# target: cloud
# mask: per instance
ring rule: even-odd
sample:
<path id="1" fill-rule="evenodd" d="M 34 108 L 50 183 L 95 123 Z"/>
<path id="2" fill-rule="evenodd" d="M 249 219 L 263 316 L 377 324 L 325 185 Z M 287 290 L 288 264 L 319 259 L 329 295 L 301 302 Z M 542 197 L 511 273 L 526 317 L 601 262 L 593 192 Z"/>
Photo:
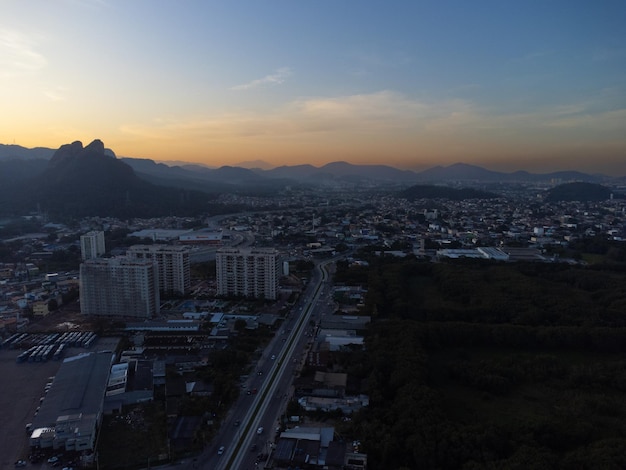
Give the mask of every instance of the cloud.
<path id="1" fill-rule="evenodd" d="M 68 4 L 74 6 L 89 8 L 96 8 L 109 7 L 108 1 L 104 0 L 64 0 Z"/>
<path id="2" fill-rule="evenodd" d="M 269 84 L 270 85 L 281 84 L 292 74 L 290 69 L 288 67 L 284 67 L 278 69 L 272 74 L 266 76 L 260 79 L 253 80 L 245 84 L 234 86 L 229 89 L 233 90 L 247 90 L 259 87 L 265 85 Z"/>
<path id="3" fill-rule="evenodd" d="M 36 51 L 36 43 L 31 36 L 27 36 L 22 33 L 16 31 L 4 29 L 0 29 L 0 76 L 7 77 L 20 75 L 37 71 L 41 69 L 47 65 L 47 61 L 44 56 Z"/>
<path id="4" fill-rule="evenodd" d="M 392 148 L 402 142 L 418 151 L 422 144 L 429 143 L 431 147 L 446 148 L 480 142 L 484 145 L 525 145 L 547 143 L 558 145 L 568 141 L 598 141 L 593 133 L 626 143 L 618 130 L 626 128 L 626 110 L 613 110 L 609 112 L 593 101 L 548 107 L 528 113 L 510 113 L 494 108 L 488 108 L 467 100 L 455 99 L 426 101 L 418 100 L 394 91 L 386 90 L 374 93 L 329 97 L 313 97 L 296 100 L 264 113 L 246 112 L 178 119 L 174 118 L 162 119 L 143 125 L 126 125 L 121 128 L 123 133 L 137 137 L 169 141 L 230 142 L 236 146 L 254 142 L 272 143 L 289 142 L 303 146 L 313 143 L 320 146 L 354 146 L 365 150 L 382 145 Z"/>
<path id="5" fill-rule="evenodd" d="M 58 87 L 55 89 L 49 89 L 43 90 L 43 94 L 51 101 L 62 101 L 66 100 L 66 95 L 67 89 L 63 87 Z"/>

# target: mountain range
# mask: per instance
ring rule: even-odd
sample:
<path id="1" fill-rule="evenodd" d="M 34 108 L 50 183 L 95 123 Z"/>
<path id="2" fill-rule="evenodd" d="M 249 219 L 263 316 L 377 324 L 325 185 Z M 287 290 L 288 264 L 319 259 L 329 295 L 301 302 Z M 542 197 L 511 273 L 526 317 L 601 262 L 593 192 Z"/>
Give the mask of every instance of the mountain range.
<path id="1" fill-rule="evenodd" d="M 213 212 L 224 206 L 213 202 L 222 193 L 235 193 L 241 195 L 270 196 L 287 187 L 310 187 L 322 185 L 341 185 L 346 188 L 362 185 L 385 185 L 389 189 L 400 190 L 416 186 L 406 197 L 446 197 L 450 198 L 491 197 L 488 193 L 447 192 L 443 195 L 427 184 L 472 188 L 479 190 L 492 189 L 498 184 L 550 182 L 598 184 L 602 182 L 624 183 L 624 178 L 619 179 L 576 172 L 559 172 L 544 174 L 533 174 L 522 171 L 511 173 L 494 172 L 480 167 L 460 163 L 446 167 L 435 167 L 418 173 L 383 165 L 355 165 L 345 162 L 333 162 L 320 167 L 309 165 L 282 166 L 270 169 L 225 166 L 212 168 L 197 164 L 168 165 L 148 159 L 118 157 L 98 139 L 84 147 L 79 141 L 64 145 L 56 150 L 42 148 L 30 149 L 13 145 L 0 145 L 0 214 L 24 214 L 36 209 L 69 217 L 79 217 L 87 215 L 110 215 L 120 217 L 147 217 L 171 214 L 188 215 L 207 212 L 210 205 Z"/>
<path id="2" fill-rule="evenodd" d="M 393 183 L 439 183 L 462 182 L 474 183 L 519 182 L 569 182 L 578 181 L 595 183 L 626 180 L 626 176 L 616 177 L 572 171 L 562 171 L 546 173 L 532 173 L 522 170 L 509 173 L 489 170 L 478 166 L 462 163 L 458 163 L 447 166 L 436 166 L 420 172 L 400 169 L 385 165 L 357 165 L 339 161 L 326 164 L 320 167 L 307 164 L 271 168 L 263 161 L 242 162 L 242 166 L 225 166 L 214 168 L 198 164 L 179 162 L 162 163 L 149 159 L 121 157 L 120 160 L 132 167 L 139 176 L 151 182 L 189 188 L 202 189 L 207 182 L 211 183 L 216 191 L 231 189 L 252 184 L 257 189 L 261 188 L 272 189 L 277 183 L 302 182 L 314 184 L 334 181 L 357 182 L 366 180 Z M 13 171 L 18 171 L 19 162 L 28 163 L 28 171 L 44 170 L 46 161 L 52 158 L 56 150 L 41 147 L 30 149 L 16 145 L 0 145 L 0 164 L 10 163 Z M 114 155 L 111 150 L 106 149 L 107 154 Z"/>

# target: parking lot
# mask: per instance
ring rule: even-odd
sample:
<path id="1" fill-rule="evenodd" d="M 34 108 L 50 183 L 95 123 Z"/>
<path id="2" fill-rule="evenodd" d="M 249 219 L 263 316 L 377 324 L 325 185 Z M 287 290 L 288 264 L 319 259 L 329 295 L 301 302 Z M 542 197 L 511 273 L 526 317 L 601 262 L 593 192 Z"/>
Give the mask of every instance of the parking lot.
<path id="1" fill-rule="evenodd" d="M 44 463 L 33 465 L 29 460 L 29 443 L 25 425 L 32 422 L 36 411 L 40 404 L 41 398 L 45 396 L 45 389 L 49 377 L 55 376 L 63 361 L 49 360 L 45 362 L 15 362 L 22 349 L 0 349 L 0 372 L 1 376 L 0 401 L 0 464 L 0 470 L 15 469 L 15 462 L 19 460 L 26 460 L 27 464 L 26 468 L 46 468 L 50 466 Z M 97 338 L 89 350 L 79 347 L 71 347 L 66 350 L 65 357 L 70 357 L 82 353 L 106 350 L 115 351 L 120 338 L 113 337 Z"/>
<path id="2" fill-rule="evenodd" d="M 15 469 L 14 463 L 20 459 L 28 460 L 29 453 L 28 436 L 25 428 L 27 423 L 32 422 L 36 410 L 40 403 L 40 398 L 43 396 L 48 377 L 55 375 L 60 366 L 61 362 L 55 361 L 32 363 L 16 363 L 16 358 L 21 350 L 0 350 L 0 373 L 2 386 L 0 396 L 0 450 L 0 470 Z M 26 468 L 31 467 L 30 462 Z"/>

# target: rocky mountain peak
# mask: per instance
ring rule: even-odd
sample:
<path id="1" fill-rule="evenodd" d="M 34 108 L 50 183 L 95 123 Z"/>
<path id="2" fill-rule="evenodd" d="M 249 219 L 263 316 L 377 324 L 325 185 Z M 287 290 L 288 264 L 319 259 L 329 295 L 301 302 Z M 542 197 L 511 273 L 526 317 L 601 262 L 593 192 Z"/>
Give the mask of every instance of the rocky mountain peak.
<path id="1" fill-rule="evenodd" d="M 97 138 L 84 148 L 81 141 L 76 141 L 70 144 L 64 144 L 54 153 L 50 161 L 50 166 L 54 166 L 78 159 L 98 157 L 111 156 L 115 158 L 115 154 L 111 151 L 105 148 L 103 142 Z"/>

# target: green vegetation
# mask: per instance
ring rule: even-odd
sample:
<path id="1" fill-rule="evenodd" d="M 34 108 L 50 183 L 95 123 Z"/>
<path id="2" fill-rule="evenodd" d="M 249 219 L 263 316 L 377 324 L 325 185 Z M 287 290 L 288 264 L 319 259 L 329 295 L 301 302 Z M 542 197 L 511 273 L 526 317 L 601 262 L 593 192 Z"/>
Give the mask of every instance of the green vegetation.
<path id="1" fill-rule="evenodd" d="M 98 449 L 99 449 L 99 469 L 142 468 L 149 467 L 161 460 L 165 461 L 168 457 L 168 448 L 166 436 L 166 416 L 162 404 L 155 402 L 149 404 L 130 408 L 118 415 L 105 417 L 103 423 L 100 434 Z"/>
<path id="2" fill-rule="evenodd" d="M 436 264 L 417 261 L 371 257 L 367 268 L 368 290 L 366 309 L 375 319 L 366 337 L 366 349 L 343 359 L 356 362 L 351 371 L 354 376 L 367 381 L 371 404 L 342 425 L 342 433 L 361 440 L 372 468 L 400 469 L 409 468 L 453 469 L 503 468 L 624 468 L 626 464 L 626 359 L 626 272 L 621 265 L 585 267 L 556 264 L 502 264 L 472 261 Z M 338 266 L 338 277 L 362 279 L 364 267 Z"/>
<path id="3" fill-rule="evenodd" d="M 575 182 L 573 183 L 568 183 L 557 186 L 548 191 L 548 195 L 546 200 L 550 202 L 555 201 L 601 201 L 609 199 L 611 193 L 610 189 L 602 185 L 598 184 L 582 182 Z"/>

